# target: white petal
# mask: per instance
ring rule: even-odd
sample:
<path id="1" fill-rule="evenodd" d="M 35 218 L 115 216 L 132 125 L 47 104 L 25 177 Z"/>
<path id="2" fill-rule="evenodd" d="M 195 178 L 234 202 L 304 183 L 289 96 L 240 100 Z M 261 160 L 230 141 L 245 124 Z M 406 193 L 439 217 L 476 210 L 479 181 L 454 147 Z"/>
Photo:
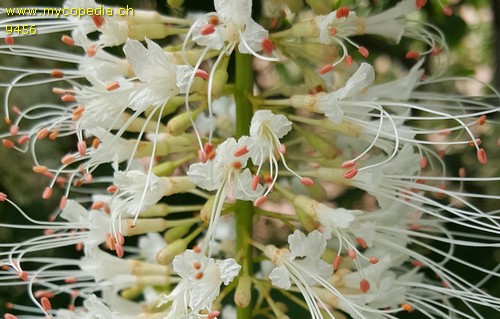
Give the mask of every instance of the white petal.
<path id="1" fill-rule="evenodd" d="M 232 258 L 227 258 L 229 259 L 222 260 L 218 260 L 216 263 L 219 268 L 220 273 L 220 277 L 221 279 L 224 283 L 226 285 L 230 284 L 233 280 L 239 273 L 242 267 Z"/>
<path id="2" fill-rule="evenodd" d="M 267 30 L 266 30 L 252 19 L 248 18 L 245 29 L 241 36 L 240 43 L 238 47 L 239 52 L 249 54 L 253 53 L 243 44 L 243 40 L 247 45 L 253 52 L 257 52 L 262 50 L 262 43 L 264 39 L 268 37 L 269 34 Z"/>
<path id="3" fill-rule="evenodd" d="M 291 287 L 291 283 L 289 278 L 288 271 L 280 267 L 275 267 L 277 268 L 274 268 L 269 276 L 271 280 L 272 285 L 276 286 L 283 289 L 289 290 Z"/>
<path id="4" fill-rule="evenodd" d="M 252 0 L 214 0 L 215 11 L 219 14 L 226 23 L 232 22 L 242 27 L 244 24 L 251 15 L 252 11 Z"/>

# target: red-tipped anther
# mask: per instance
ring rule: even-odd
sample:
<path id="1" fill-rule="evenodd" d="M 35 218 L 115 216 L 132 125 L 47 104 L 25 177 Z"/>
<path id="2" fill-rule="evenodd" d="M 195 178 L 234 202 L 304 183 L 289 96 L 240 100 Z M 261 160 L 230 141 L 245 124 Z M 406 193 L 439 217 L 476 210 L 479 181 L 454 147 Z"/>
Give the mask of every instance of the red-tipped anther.
<path id="1" fill-rule="evenodd" d="M 402 304 L 401 303 L 401 308 L 405 311 L 410 312 L 414 309 L 413 308 L 410 304 L 406 303 Z"/>
<path id="2" fill-rule="evenodd" d="M 6 36 L 4 39 L 6 44 L 9 45 L 13 45 L 14 43 L 14 38 L 11 36 Z"/>
<path id="3" fill-rule="evenodd" d="M 200 247 L 196 245 L 197 246 L 195 246 L 191 249 L 196 253 L 201 253 L 201 248 Z"/>
<path id="4" fill-rule="evenodd" d="M 356 162 L 352 161 L 346 161 L 342 163 L 340 167 L 341 168 L 349 168 L 355 166 Z"/>
<path id="5" fill-rule="evenodd" d="M 348 17 L 349 13 L 349 8 L 341 6 L 336 11 L 336 18 L 339 19 L 343 17 Z"/>
<path id="6" fill-rule="evenodd" d="M 72 284 L 77 282 L 77 279 L 74 277 L 67 277 L 69 278 L 65 278 L 64 281 L 64 282 L 68 284 Z"/>
<path id="7" fill-rule="evenodd" d="M 268 53 L 268 54 L 272 53 L 274 49 L 274 45 L 270 39 L 268 38 L 264 38 L 261 43 L 262 49 L 264 53 Z"/>
<path id="8" fill-rule="evenodd" d="M 366 241 L 363 239 L 359 237 L 356 237 L 355 239 L 358 244 L 359 244 L 361 248 L 366 249 L 368 247 Z"/>
<path id="9" fill-rule="evenodd" d="M 416 0 L 416 5 L 417 9 L 419 9 L 425 6 L 427 2 L 427 0 Z"/>
<path id="10" fill-rule="evenodd" d="M 25 271 L 18 271 L 17 273 L 17 277 L 22 280 L 25 281 L 29 280 L 28 279 L 28 275 L 29 276 L 27 272 Z"/>
<path id="11" fill-rule="evenodd" d="M 13 141 L 6 139 L 2 139 L 2 143 L 4 146 L 4 147 L 12 149 L 16 146 L 15 145 Z"/>
<path id="12" fill-rule="evenodd" d="M 45 297 L 45 298 L 49 298 L 49 299 L 54 297 L 55 296 L 54 292 L 50 291 L 41 290 L 37 290 L 36 292 L 35 290 L 34 297 L 37 299 Z"/>
<path id="13" fill-rule="evenodd" d="M 356 257 L 356 251 L 355 253 L 354 249 L 351 248 L 347 250 L 347 253 L 350 258 L 354 260 Z"/>
<path id="14" fill-rule="evenodd" d="M 50 301 L 47 297 L 43 297 L 40 301 L 43 309 L 46 311 L 48 311 L 52 310 L 52 307 Z"/>
<path id="15" fill-rule="evenodd" d="M 215 32 L 215 26 L 212 24 L 207 24 L 200 28 L 200 34 L 204 36 L 209 35 Z"/>
<path id="16" fill-rule="evenodd" d="M 207 153 L 207 160 L 211 160 L 215 158 L 216 154 L 216 153 L 215 149 L 212 149 L 211 151 Z"/>
<path id="17" fill-rule="evenodd" d="M 357 175 L 358 171 L 357 167 L 354 167 L 352 168 L 342 175 L 346 179 L 351 179 Z"/>
<path id="18" fill-rule="evenodd" d="M 117 243 L 115 246 L 115 250 L 116 254 L 119 258 L 122 258 L 124 255 L 124 251 L 123 246 Z"/>
<path id="19" fill-rule="evenodd" d="M 14 315 L 9 313 L 5 313 L 4 315 L 4 319 L 18 319 L 18 317 Z"/>
<path id="20" fill-rule="evenodd" d="M 87 147 L 85 141 L 81 141 L 77 143 L 77 147 L 79 155 L 83 157 L 84 156 L 85 156 L 87 151 Z"/>
<path id="21" fill-rule="evenodd" d="M 444 158 L 446 154 L 446 150 L 439 150 L 438 153 L 438 157 L 440 158 Z"/>
<path id="22" fill-rule="evenodd" d="M 477 145 L 475 144 L 480 145 L 482 144 L 482 143 L 481 139 L 477 138 L 474 140 L 470 140 L 469 139 L 468 144 L 470 147 L 474 147 Z"/>
<path id="23" fill-rule="evenodd" d="M 220 311 L 213 311 L 209 313 L 207 318 L 210 319 L 215 319 L 219 317 L 221 313 Z"/>
<path id="24" fill-rule="evenodd" d="M 436 197 L 440 199 L 443 199 L 445 196 L 446 195 L 442 192 L 436 192 Z M 439 185 L 439 189 L 444 190 L 446 189 L 446 186 L 444 185 Z"/>
<path id="25" fill-rule="evenodd" d="M 373 256 L 369 258 L 369 262 L 372 264 L 376 264 L 380 261 L 379 260 L 377 257 Z"/>
<path id="26" fill-rule="evenodd" d="M 46 188 L 43 193 L 42 196 L 43 199 L 45 200 L 49 199 L 52 195 L 53 192 L 51 187 L 46 187 Z"/>
<path id="27" fill-rule="evenodd" d="M 206 163 L 208 159 L 207 158 L 206 153 L 202 150 L 198 150 L 198 155 L 200 162 L 204 164 L 205 163 Z"/>
<path id="28" fill-rule="evenodd" d="M 99 138 L 94 138 L 92 141 L 92 147 L 95 149 L 97 149 L 99 146 L 101 142 Z"/>
<path id="29" fill-rule="evenodd" d="M 196 260 L 193 264 L 193 268 L 197 270 L 201 269 L 201 264 L 197 261 Z"/>
<path id="30" fill-rule="evenodd" d="M 67 203 L 67 198 L 66 196 L 62 196 L 59 204 L 59 208 L 62 210 L 66 207 Z"/>
<path id="31" fill-rule="evenodd" d="M 7 125 L 11 125 L 12 123 L 11 119 L 7 117 L 4 117 L 4 120 Z"/>
<path id="32" fill-rule="evenodd" d="M 4 202 L 7 198 L 7 195 L 5 193 L 1 192 L 0 193 L 0 202 Z"/>
<path id="33" fill-rule="evenodd" d="M 46 177 L 50 179 L 53 179 L 55 177 L 54 173 L 51 172 L 47 170 L 48 171 L 43 172 L 42 174 Z"/>
<path id="34" fill-rule="evenodd" d="M 440 55 L 442 53 L 442 49 L 437 47 L 436 47 L 432 49 L 431 54 L 434 56 Z"/>
<path id="35" fill-rule="evenodd" d="M 38 140 L 40 140 L 46 138 L 50 133 L 47 128 L 42 128 L 41 130 L 37 132 L 36 136 Z"/>
<path id="36" fill-rule="evenodd" d="M 236 169 L 241 169 L 242 166 L 241 162 L 237 161 L 235 161 L 232 163 L 232 167 Z"/>
<path id="37" fill-rule="evenodd" d="M 481 148 L 477 150 L 477 158 L 480 163 L 484 165 L 487 164 L 488 161 L 486 151 L 482 148 Z"/>
<path id="38" fill-rule="evenodd" d="M 125 241 L 125 239 L 122 233 L 121 232 L 117 232 L 116 236 L 117 240 L 117 243 L 122 246 L 124 245 Z"/>
<path id="39" fill-rule="evenodd" d="M 365 47 L 361 46 L 358 48 L 358 52 L 365 58 L 368 58 L 369 54 L 368 48 L 367 50 Z"/>
<path id="40" fill-rule="evenodd" d="M 199 272 L 195 275 L 195 279 L 199 280 L 203 278 L 203 272 Z"/>
<path id="41" fill-rule="evenodd" d="M 342 260 L 342 257 L 339 255 L 337 255 L 333 262 L 333 269 L 336 270 L 338 269 Z"/>
<path id="42" fill-rule="evenodd" d="M 91 173 L 86 173 L 84 178 L 85 178 L 86 183 L 90 184 L 91 182 L 92 184 L 93 176 Z"/>
<path id="43" fill-rule="evenodd" d="M 477 122 L 478 126 L 479 124 L 480 126 L 485 124 L 486 120 L 486 115 L 482 115 L 478 118 Z"/>
<path id="44" fill-rule="evenodd" d="M 319 72 L 322 76 L 323 75 L 331 71 L 332 69 L 333 71 L 333 65 L 331 64 L 327 64 L 320 68 Z"/>
<path id="45" fill-rule="evenodd" d="M 406 59 L 415 59 L 415 60 L 419 58 L 420 57 L 420 53 L 416 51 L 410 51 L 406 53 Z"/>
<path id="46" fill-rule="evenodd" d="M 67 90 L 60 88 L 53 87 L 52 90 L 53 93 L 59 95 L 65 94 L 67 91 Z"/>
<path id="47" fill-rule="evenodd" d="M 366 279 L 362 279 L 359 283 L 359 285 L 361 292 L 366 293 L 369 291 L 370 287 L 370 283 Z"/>
<path id="48" fill-rule="evenodd" d="M 25 135 L 18 138 L 18 143 L 21 145 L 26 144 L 29 140 L 30 139 L 29 136 Z"/>
<path id="49" fill-rule="evenodd" d="M 351 66 L 353 63 L 353 59 L 351 55 L 346 55 L 345 59 L 345 63 L 349 66 Z"/>
<path id="50" fill-rule="evenodd" d="M 54 140 L 56 140 L 59 134 L 59 131 L 53 131 L 49 133 L 49 139 L 53 141 Z"/>
<path id="51" fill-rule="evenodd" d="M 215 15 L 211 15 L 213 16 L 208 17 L 208 21 L 210 25 L 211 24 L 215 26 L 219 24 L 220 23 L 219 18 L 219 17 Z"/>
<path id="52" fill-rule="evenodd" d="M 32 167 L 33 172 L 40 174 L 42 174 L 46 172 L 47 172 L 48 168 L 46 166 L 36 165 L 38 166 L 33 166 L 33 169 Z"/>
<path id="53" fill-rule="evenodd" d="M 314 181 L 310 178 L 306 177 L 302 177 L 304 178 L 301 178 L 300 182 L 304 185 L 308 187 L 312 187 L 314 185 Z"/>
<path id="54" fill-rule="evenodd" d="M 208 81 L 209 75 L 205 70 L 199 69 L 195 71 L 195 77 L 201 78 L 202 79 L 206 81 L 207 79 Z"/>
<path id="55" fill-rule="evenodd" d="M 265 173 L 263 177 L 265 182 L 268 184 L 270 184 L 274 181 L 273 180 L 272 176 L 266 173 Z"/>
<path id="56" fill-rule="evenodd" d="M 460 166 L 458 173 L 459 177 L 463 178 L 466 177 L 466 172 L 465 168 L 461 167 Z"/>
<path id="57" fill-rule="evenodd" d="M 75 40 L 71 37 L 67 35 L 63 35 L 61 38 L 61 41 L 67 45 L 69 46 L 73 46 L 75 44 Z"/>
<path id="58" fill-rule="evenodd" d="M 98 210 L 104 208 L 105 204 L 103 201 L 96 201 L 98 202 L 94 202 L 91 207 L 92 210 Z"/>
<path id="59" fill-rule="evenodd" d="M 247 146 L 243 146 L 239 148 L 234 151 L 233 154 L 235 157 L 239 157 L 244 155 L 248 153 L 249 153 L 248 147 Z"/>
<path id="60" fill-rule="evenodd" d="M 117 89 L 121 87 L 120 86 L 119 82 L 115 81 L 111 81 L 113 82 L 108 83 L 105 88 L 108 91 L 112 91 Z"/>
<path id="61" fill-rule="evenodd" d="M 421 169 L 425 169 L 427 167 L 428 163 L 427 157 L 423 156 L 420 160 L 420 165 Z"/>
<path id="62" fill-rule="evenodd" d="M 280 144 L 278 147 L 278 152 L 282 153 L 280 154 L 285 154 L 286 152 L 286 145 L 284 144 Z"/>
<path id="63" fill-rule="evenodd" d="M 111 186 L 107 187 L 107 192 L 111 193 L 115 193 L 118 189 L 119 188 L 115 185 L 109 185 Z"/>
<path id="64" fill-rule="evenodd" d="M 95 26 L 98 28 L 102 27 L 102 24 L 103 26 L 105 22 L 105 18 L 101 15 L 94 14 L 93 16 L 92 14 L 92 20 Z"/>
<path id="65" fill-rule="evenodd" d="M 337 34 L 337 30 L 336 28 L 333 28 L 329 29 L 329 34 L 332 36 L 336 36 Z"/>
<path id="66" fill-rule="evenodd" d="M 453 14 L 453 10 L 450 8 L 452 7 L 446 6 L 444 7 L 443 7 L 442 11 L 444 15 L 448 16 L 452 16 Z"/>
<path id="67" fill-rule="evenodd" d="M 66 94 L 62 96 L 61 95 L 61 100 L 64 102 L 72 102 L 76 101 L 76 97 L 74 95 L 70 94 Z"/>
<path id="68" fill-rule="evenodd" d="M 9 131 L 11 135 L 11 136 L 15 136 L 17 135 L 19 131 L 19 127 L 16 125 L 11 125 L 9 129 Z"/>
<path id="69" fill-rule="evenodd" d="M 83 250 L 84 246 L 83 243 L 77 243 L 75 246 L 76 251 L 80 251 L 79 252 Z"/>
<path id="70" fill-rule="evenodd" d="M 254 175 L 252 179 L 251 187 L 254 192 L 257 188 L 259 184 L 260 178 L 258 175 Z"/>
<path id="71" fill-rule="evenodd" d="M 55 78 L 61 78 L 65 75 L 64 74 L 62 70 L 58 70 L 56 69 L 51 71 L 51 76 Z"/>
<path id="72" fill-rule="evenodd" d="M 97 48 L 96 45 L 92 45 L 90 46 L 86 48 L 85 47 L 85 51 L 88 57 L 92 57 L 95 56 L 96 52 L 97 52 Z"/>
<path id="73" fill-rule="evenodd" d="M 260 197 L 254 201 L 254 206 L 257 207 L 259 206 L 267 200 L 267 197 L 263 196 Z"/>
<path id="74" fill-rule="evenodd" d="M 214 148 L 213 144 L 211 143 L 205 143 L 203 147 L 204 152 L 207 154 L 211 152 Z"/>
<path id="75" fill-rule="evenodd" d="M 72 163 L 76 160 L 75 159 L 74 155 L 70 154 L 65 155 L 61 160 L 61 163 L 67 165 L 71 164 Z"/>

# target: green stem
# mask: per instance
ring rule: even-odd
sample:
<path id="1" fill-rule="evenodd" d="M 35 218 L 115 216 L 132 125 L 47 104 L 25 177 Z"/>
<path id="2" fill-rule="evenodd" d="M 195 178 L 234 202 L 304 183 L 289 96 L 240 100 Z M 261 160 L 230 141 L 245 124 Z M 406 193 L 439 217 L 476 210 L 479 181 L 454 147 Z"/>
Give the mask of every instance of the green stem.
<path id="1" fill-rule="evenodd" d="M 252 55 L 236 52 L 236 67 L 235 90 L 236 112 L 236 135 L 238 138 L 249 133 L 250 124 L 253 113 L 252 105 L 248 97 L 253 91 L 254 77 L 253 79 Z M 252 201 L 242 201 L 238 200 L 235 205 L 236 231 L 236 243 L 238 251 L 243 250 L 242 259 L 243 274 L 253 275 L 253 260 L 252 247 L 250 244 L 253 232 L 253 218 L 254 210 Z M 252 304 L 244 308 L 237 307 L 237 319 L 252 319 Z"/>

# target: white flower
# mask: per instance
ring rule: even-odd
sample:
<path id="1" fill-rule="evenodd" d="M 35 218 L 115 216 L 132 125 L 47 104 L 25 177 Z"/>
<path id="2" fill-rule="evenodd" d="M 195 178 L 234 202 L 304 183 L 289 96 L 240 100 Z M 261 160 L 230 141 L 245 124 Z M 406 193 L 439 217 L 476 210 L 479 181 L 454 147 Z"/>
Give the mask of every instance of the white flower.
<path id="1" fill-rule="evenodd" d="M 258 24 L 251 18 L 252 8 L 252 0 L 214 0 L 215 9 L 220 22 L 216 25 L 212 25 L 214 31 L 207 33 L 202 31 L 210 25 L 209 18 L 205 16 L 196 21 L 192 27 L 193 41 L 200 45 L 209 47 L 215 50 L 221 50 L 224 46 L 226 41 L 230 43 L 227 48 L 232 49 L 238 43 L 238 50 L 242 53 L 247 53 L 259 56 L 256 52 L 262 51 L 262 41 L 268 37 L 268 31 Z"/>
<path id="2" fill-rule="evenodd" d="M 182 279 L 180 282 L 169 295 L 163 295 L 162 300 L 158 306 L 160 306 L 170 301 L 173 301 L 172 305 L 166 319 L 190 318 L 200 314 L 201 311 L 211 311 L 213 302 L 219 294 L 222 283 L 228 285 L 239 273 L 241 267 L 233 258 L 216 261 L 192 250 L 187 250 L 181 255 L 176 256 L 173 262 L 173 269 Z"/>
<path id="3" fill-rule="evenodd" d="M 166 103 L 170 97 L 180 92 L 176 80 L 176 66 L 173 61 L 165 51 L 158 45 L 149 39 L 145 39 L 147 45 L 147 49 L 138 41 L 128 39 L 123 49 L 127 59 L 130 63 L 135 74 L 141 82 L 129 98 L 130 108 L 136 111 L 141 110 L 148 106 L 153 105 L 157 106 Z"/>
<path id="4" fill-rule="evenodd" d="M 97 128 L 89 131 L 91 134 L 99 138 L 101 143 L 97 148 L 93 148 L 88 151 L 89 160 L 84 164 L 88 169 L 103 163 L 112 162 L 115 167 L 120 163 L 129 159 L 132 155 L 134 151 L 136 142 L 135 140 L 126 140 L 112 134 L 108 131 L 102 128 Z"/>
<path id="5" fill-rule="evenodd" d="M 162 236 L 158 233 L 148 233 L 145 235 L 140 237 L 139 240 L 138 245 L 140 253 L 146 262 L 156 263 L 156 257 L 159 251 L 163 249 L 167 245 L 165 241 Z"/>
<path id="6" fill-rule="evenodd" d="M 225 139 L 234 135 L 235 131 L 236 113 L 236 106 L 233 96 L 223 96 L 212 102 L 212 107 L 213 115 L 212 120 L 203 112 L 196 117 L 195 124 L 200 134 L 204 135 L 208 135 L 212 126 L 214 133 Z"/>

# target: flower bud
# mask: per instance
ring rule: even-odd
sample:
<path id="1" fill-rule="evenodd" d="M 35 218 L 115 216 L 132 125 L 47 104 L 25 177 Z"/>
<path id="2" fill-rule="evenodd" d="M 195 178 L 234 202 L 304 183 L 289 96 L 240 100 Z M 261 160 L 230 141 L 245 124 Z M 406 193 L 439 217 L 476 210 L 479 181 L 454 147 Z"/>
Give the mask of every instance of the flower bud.
<path id="1" fill-rule="evenodd" d="M 184 236 L 190 231 L 192 224 L 187 224 L 183 225 L 179 225 L 171 228 L 167 230 L 164 234 L 164 240 L 168 243 L 172 243 L 180 238 Z"/>
<path id="2" fill-rule="evenodd" d="M 157 257 L 157 262 L 161 265 L 170 265 L 175 257 L 177 255 L 181 254 L 186 250 L 187 246 L 187 241 L 183 239 L 179 239 L 175 241 L 168 245 L 160 251 L 158 252 Z"/>
<path id="3" fill-rule="evenodd" d="M 319 227 L 319 223 L 316 219 L 316 210 L 315 206 L 316 202 L 303 195 L 299 195 L 294 198 L 293 203 L 295 210 L 295 212 L 301 223 L 304 228 L 309 232 L 314 230 Z"/>
<path id="4" fill-rule="evenodd" d="M 304 130 L 301 130 L 301 134 L 306 138 L 309 143 L 310 146 L 312 147 L 322 155 L 327 158 L 335 158 L 337 155 L 337 150 L 335 146 L 330 143 L 325 139 L 319 135 L 310 133 Z"/>
<path id="5" fill-rule="evenodd" d="M 178 115 L 174 117 L 168 122 L 167 127 L 167 133 L 173 136 L 178 136 L 185 132 L 191 125 L 191 118 L 194 120 L 205 108 L 200 106 L 199 108 L 190 112 L 185 112 Z"/>
<path id="6" fill-rule="evenodd" d="M 163 39 L 168 36 L 178 34 L 179 30 L 166 25 L 161 23 L 156 23 L 152 24 L 139 24 L 137 25 L 133 24 L 128 26 L 129 31 L 128 36 L 129 38 L 140 41 L 144 41 L 145 38 L 152 39 Z"/>
<path id="7" fill-rule="evenodd" d="M 132 286 L 134 287 L 127 288 L 121 291 L 120 293 L 121 297 L 122 297 L 129 300 L 133 300 L 141 295 L 143 291 L 143 288 L 138 286 Z"/>
<path id="8" fill-rule="evenodd" d="M 171 161 L 167 161 L 159 164 L 154 167 L 153 166 L 152 172 L 157 176 L 166 176 L 171 175 L 174 171 L 179 165 L 175 162 Z"/>
<path id="9" fill-rule="evenodd" d="M 161 203 L 159 203 L 141 212 L 140 215 L 142 217 L 163 217 L 167 216 L 169 212 L 169 208 L 167 204 Z"/>
<path id="10" fill-rule="evenodd" d="M 252 288 L 252 283 L 251 278 L 249 275 L 245 274 L 239 278 L 237 287 L 235 293 L 234 298 L 235 304 L 239 307 L 245 308 L 246 307 L 250 304 L 252 296 L 251 290 Z"/>
<path id="11" fill-rule="evenodd" d="M 228 75 L 227 68 L 229 60 L 229 58 L 228 57 L 224 57 L 221 62 L 217 68 L 217 70 L 215 71 L 212 83 L 212 92 L 213 96 L 217 97 L 222 95 L 228 79 Z"/>
<path id="12" fill-rule="evenodd" d="M 169 222 L 162 218 L 147 218 L 149 219 L 140 218 L 134 223 L 134 219 L 128 219 L 124 220 L 127 226 L 126 231 L 125 229 L 124 235 L 128 236 L 132 236 L 141 234 L 145 234 L 151 232 L 160 232 L 165 230 L 169 226 Z"/>
<path id="13" fill-rule="evenodd" d="M 325 201 L 327 196 L 326 191 L 322 185 L 322 184 L 317 181 L 315 181 L 313 185 L 309 187 L 308 188 L 309 191 L 312 198 L 315 200 L 320 202 Z"/>

